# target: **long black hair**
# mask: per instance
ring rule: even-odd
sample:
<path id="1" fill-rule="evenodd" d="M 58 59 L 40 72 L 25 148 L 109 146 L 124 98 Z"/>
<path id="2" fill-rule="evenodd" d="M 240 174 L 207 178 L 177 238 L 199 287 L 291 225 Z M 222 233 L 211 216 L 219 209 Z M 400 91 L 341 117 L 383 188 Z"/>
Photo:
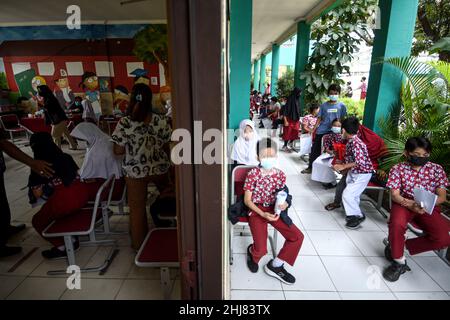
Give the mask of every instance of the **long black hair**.
<path id="1" fill-rule="evenodd" d="M 128 106 L 127 113 L 130 116 L 132 121 L 142 122 L 146 119 L 148 115 L 152 113 L 152 92 L 150 88 L 144 84 L 140 83 L 134 85 L 132 89 L 129 107 Z"/>
<path id="2" fill-rule="evenodd" d="M 43 97 L 44 103 L 44 107 L 49 111 L 51 112 L 57 110 L 57 108 L 61 108 L 61 107 L 57 99 L 54 95 L 50 88 L 46 85 L 41 85 L 37 87 L 37 88 L 39 96 Z"/>

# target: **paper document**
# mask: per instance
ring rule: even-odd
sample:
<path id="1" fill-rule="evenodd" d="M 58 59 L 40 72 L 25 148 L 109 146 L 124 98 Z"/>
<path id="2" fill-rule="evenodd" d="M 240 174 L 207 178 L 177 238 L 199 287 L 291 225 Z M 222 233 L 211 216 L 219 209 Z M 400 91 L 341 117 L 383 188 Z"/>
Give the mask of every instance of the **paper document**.
<path id="1" fill-rule="evenodd" d="M 437 195 L 428 191 L 422 189 L 416 188 L 414 188 L 414 199 L 416 203 L 420 204 L 423 209 L 429 214 L 432 214 L 437 199 Z"/>

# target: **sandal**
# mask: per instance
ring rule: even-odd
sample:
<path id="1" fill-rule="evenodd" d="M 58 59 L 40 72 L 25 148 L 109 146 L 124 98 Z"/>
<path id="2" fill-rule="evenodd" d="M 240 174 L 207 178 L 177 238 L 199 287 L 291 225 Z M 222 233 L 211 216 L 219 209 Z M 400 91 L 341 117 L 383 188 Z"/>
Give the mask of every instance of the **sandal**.
<path id="1" fill-rule="evenodd" d="M 333 202 L 334 203 L 329 203 L 329 204 L 325 206 L 325 208 L 327 211 L 331 211 L 335 209 L 339 208 L 342 206 L 339 204 L 337 204 Z"/>

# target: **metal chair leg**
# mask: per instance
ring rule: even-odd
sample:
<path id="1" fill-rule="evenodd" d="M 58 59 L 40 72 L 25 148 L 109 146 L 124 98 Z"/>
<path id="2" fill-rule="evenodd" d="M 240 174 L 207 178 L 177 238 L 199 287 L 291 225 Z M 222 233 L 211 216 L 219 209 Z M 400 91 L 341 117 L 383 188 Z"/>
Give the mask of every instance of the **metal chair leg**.
<path id="1" fill-rule="evenodd" d="M 172 286 L 170 276 L 170 269 L 167 267 L 161 267 L 160 270 L 161 282 L 161 286 L 163 290 L 164 298 L 166 300 L 170 300 Z"/>

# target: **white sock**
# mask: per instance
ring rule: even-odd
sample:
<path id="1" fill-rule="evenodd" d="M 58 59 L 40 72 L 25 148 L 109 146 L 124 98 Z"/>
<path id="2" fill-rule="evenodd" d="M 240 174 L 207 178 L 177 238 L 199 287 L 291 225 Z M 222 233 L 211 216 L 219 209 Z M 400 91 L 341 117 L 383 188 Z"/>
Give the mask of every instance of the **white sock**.
<path id="1" fill-rule="evenodd" d="M 406 263 L 406 259 L 404 256 L 399 259 L 394 259 L 394 261 L 400 264 L 404 264 Z"/>
<path id="2" fill-rule="evenodd" d="M 65 247 L 63 244 L 62 246 L 58 246 L 57 249 L 61 251 L 65 251 Z"/>
<path id="3" fill-rule="evenodd" d="M 272 266 L 276 268 L 281 267 L 284 263 L 284 261 L 280 259 L 277 256 L 276 258 L 272 260 Z"/>

